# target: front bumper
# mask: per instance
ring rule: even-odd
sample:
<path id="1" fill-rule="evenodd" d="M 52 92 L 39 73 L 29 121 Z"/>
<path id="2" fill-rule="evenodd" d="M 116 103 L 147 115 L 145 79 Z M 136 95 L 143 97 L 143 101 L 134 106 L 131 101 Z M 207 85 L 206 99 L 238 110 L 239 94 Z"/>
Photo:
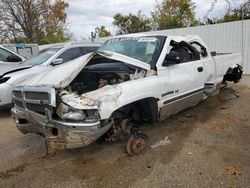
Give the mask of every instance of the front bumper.
<path id="1" fill-rule="evenodd" d="M 13 117 L 17 128 L 24 134 L 29 133 L 36 133 L 44 136 L 45 137 L 49 148 L 60 149 L 66 149 L 82 147 L 88 145 L 93 142 L 99 138 L 108 131 L 111 125 L 107 123 L 103 126 L 98 119 L 98 121 L 70 122 L 68 122 L 57 120 L 47 120 L 46 117 L 38 114 L 14 107 L 11 111 Z"/>

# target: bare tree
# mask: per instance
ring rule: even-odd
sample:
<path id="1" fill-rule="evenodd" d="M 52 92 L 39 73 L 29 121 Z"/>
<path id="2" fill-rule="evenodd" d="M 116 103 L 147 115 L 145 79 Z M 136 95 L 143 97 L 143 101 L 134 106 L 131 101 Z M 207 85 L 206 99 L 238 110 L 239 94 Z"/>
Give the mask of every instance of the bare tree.
<path id="1" fill-rule="evenodd" d="M 69 5 L 62 0 L 56 0 L 54 4 L 51 3 L 50 0 L 0 0 L 0 25 L 3 25 L 0 35 L 1 40 L 9 39 L 10 40 L 17 41 L 21 39 L 27 42 L 45 43 L 49 43 L 49 41 L 43 41 L 48 37 L 52 36 L 59 37 L 56 35 L 64 35 L 64 25 L 66 17 L 65 10 Z"/>
<path id="2" fill-rule="evenodd" d="M 213 10 L 218 0 L 212 0 L 211 6 L 206 15 L 205 17 L 204 15 L 203 21 L 200 22 L 201 25 L 207 24 L 211 24 L 227 22 L 235 21 L 240 20 L 243 18 L 246 19 L 250 19 L 250 0 L 246 0 L 242 2 L 239 6 L 236 6 L 233 0 L 224 0 L 227 4 L 226 12 L 223 16 L 222 18 L 210 18 L 209 15 Z M 233 5 L 235 6 L 232 6 Z"/>

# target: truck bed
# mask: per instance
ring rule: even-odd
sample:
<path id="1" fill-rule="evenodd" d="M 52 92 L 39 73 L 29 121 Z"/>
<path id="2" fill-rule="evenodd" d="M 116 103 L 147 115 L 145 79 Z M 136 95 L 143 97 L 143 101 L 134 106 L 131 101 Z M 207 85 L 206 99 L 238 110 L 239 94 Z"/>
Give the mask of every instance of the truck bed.
<path id="1" fill-rule="evenodd" d="M 234 67 L 238 64 L 242 66 L 242 58 L 241 54 L 237 53 L 233 54 L 229 54 L 219 55 L 213 56 L 213 58 L 215 62 L 216 77 L 217 79 L 215 80 L 219 80 L 223 79 L 223 78 L 227 71 L 229 67 Z"/>

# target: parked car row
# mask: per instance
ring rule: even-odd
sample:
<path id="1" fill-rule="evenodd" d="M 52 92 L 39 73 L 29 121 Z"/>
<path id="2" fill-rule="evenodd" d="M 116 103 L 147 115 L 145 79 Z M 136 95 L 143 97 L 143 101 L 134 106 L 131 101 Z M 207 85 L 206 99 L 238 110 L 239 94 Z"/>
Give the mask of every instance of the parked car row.
<path id="1" fill-rule="evenodd" d="M 70 45 L 66 47 L 56 47 L 45 50 L 38 56 L 24 62 L 21 67 L 2 73 L 0 89 L 10 92 L 1 94 L 2 105 L 11 101 L 11 91 L 13 87 L 13 100 L 15 105 L 11 112 L 17 127 L 22 133 L 36 133 L 45 136 L 47 145 L 51 150 L 73 148 L 86 146 L 104 135 L 109 142 L 127 138 L 126 150 L 130 155 L 137 154 L 145 149 L 146 136 L 142 131 L 139 123 L 143 121 L 154 124 L 186 108 L 196 105 L 210 96 L 218 93 L 222 85 L 229 81 L 239 82 L 242 74 L 242 59 L 240 54 L 232 54 L 213 57 L 204 41 L 199 36 L 175 36 L 140 34 L 131 34 L 133 35 L 117 36 L 108 40 L 96 51 L 97 46 L 90 46 L 94 52 L 85 55 L 84 46 Z M 23 78 L 25 82 L 14 88 Z M 56 66 L 57 65 L 71 60 L 71 62 Z M 17 72 L 18 69 L 26 69 Z"/>
<path id="2" fill-rule="evenodd" d="M 72 43 L 67 44 L 54 46 L 46 49 L 42 50 L 38 55 L 26 60 L 15 53 L 8 50 L 4 48 L 0 48 L 0 56 L 3 63 L 0 63 L 0 108 L 8 107 L 12 105 L 12 90 L 19 84 L 26 80 L 30 79 L 46 70 L 54 67 L 61 64 L 70 62 L 70 61 L 75 59 L 86 54 L 97 50 L 101 46 L 98 44 L 94 44 Z"/>

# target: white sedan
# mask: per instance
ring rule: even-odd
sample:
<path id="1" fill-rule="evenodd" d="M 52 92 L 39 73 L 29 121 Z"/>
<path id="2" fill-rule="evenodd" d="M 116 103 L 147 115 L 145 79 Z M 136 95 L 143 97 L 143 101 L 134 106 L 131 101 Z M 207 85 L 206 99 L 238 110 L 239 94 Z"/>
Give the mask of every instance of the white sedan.
<path id="1" fill-rule="evenodd" d="M 13 65 L 20 63 L 25 60 L 25 58 L 14 52 L 2 46 L 0 46 L 0 66 L 5 65 L 11 65 L 15 64 Z"/>

